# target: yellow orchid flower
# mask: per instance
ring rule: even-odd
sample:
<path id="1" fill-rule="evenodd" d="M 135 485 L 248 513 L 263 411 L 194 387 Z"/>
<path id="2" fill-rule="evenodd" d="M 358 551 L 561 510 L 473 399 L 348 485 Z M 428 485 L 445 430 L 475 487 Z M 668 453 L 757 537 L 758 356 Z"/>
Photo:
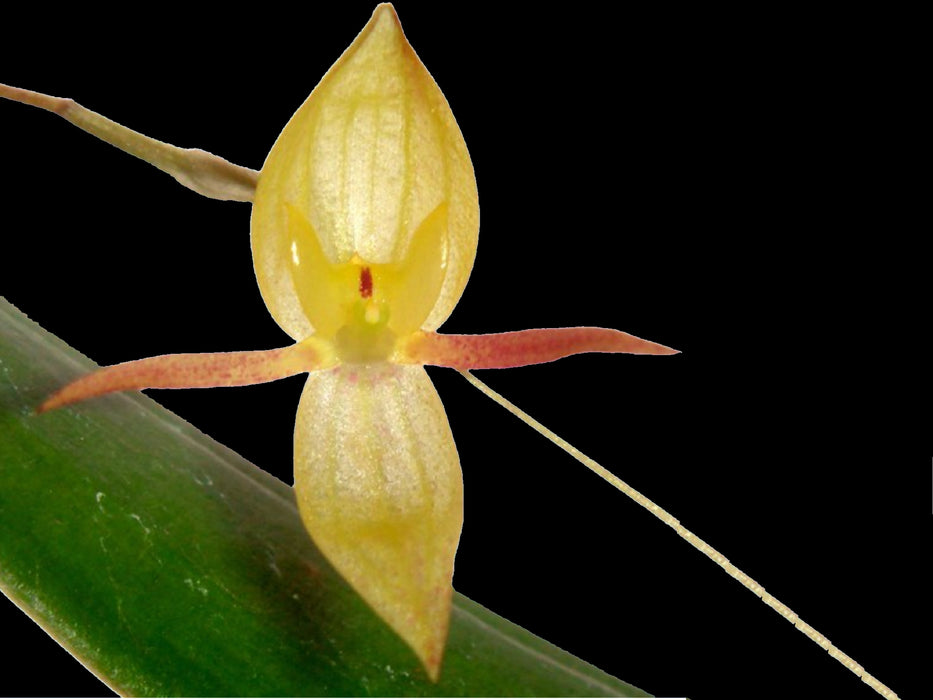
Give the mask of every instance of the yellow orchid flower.
<path id="1" fill-rule="evenodd" d="M 461 369 L 511 367 L 546 362 L 579 352 L 676 353 L 673 349 L 614 330 L 599 328 L 542 329 L 486 335 L 443 335 L 435 332 L 452 312 L 469 278 L 477 247 L 479 213 L 476 184 L 467 148 L 444 96 L 405 38 L 393 7 L 380 4 L 370 21 L 287 124 L 265 161 L 252 197 L 252 174 L 223 162 L 223 188 L 184 152 L 158 163 L 188 185 L 210 196 L 254 200 L 251 222 L 252 251 L 260 292 L 276 322 L 296 341 L 293 346 L 269 351 L 168 355 L 103 368 L 62 388 L 40 406 L 42 412 L 106 393 L 130 389 L 234 386 L 260 383 L 309 371 L 295 425 L 295 489 L 302 518 L 315 544 L 364 599 L 414 650 L 433 679 L 439 674 L 449 624 L 454 559 L 463 521 L 462 480 L 458 455 L 443 406 L 422 365 L 430 364 Z M 216 158 L 199 153 L 204 170 L 218 169 Z M 42 100 L 22 90 L 16 97 L 35 103 Z M 122 144 L 132 146 L 138 135 L 130 134 Z M 70 108 L 49 107 L 66 115 Z"/>
<path id="2" fill-rule="evenodd" d="M 410 645 L 434 680 L 440 671 L 449 620 L 453 564 L 462 522 L 462 484 L 458 456 L 444 410 L 422 365 L 461 369 L 511 367 L 546 362 L 579 352 L 674 353 L 673 349 L 614 330 L 595 328 L 540 329 L 488 335 L 444 335 L 436 332 L 453 310 L 469 277 L 477 247 L 478 209 L 475 179 L 466 146 L 444 97 L 404 37 L 392 6 L 383 5 L 288 123 L 258 174 L 198 150 L 177 149 L 126 129 L 69 101 L 0 85 L 0 96 L 42 107 L 170 173 L 184 185 L 213 198 L 255 202 L 250 230 L 256 273 L 262 296 L 277 323 L 296 341 L 292 346 L 269 351 L 160 356 L 101 369 L 61 389 L 39 407 L 48 410 L 109 392 L 131 389 L 238 386 L 309 372 L 295 425 L 295 486 L 302 517 L 314 542 L 365 600 Z M 678 521 L 466 373 L 472 383 L 656 515 L 887 698 L 896 696 Z"/>

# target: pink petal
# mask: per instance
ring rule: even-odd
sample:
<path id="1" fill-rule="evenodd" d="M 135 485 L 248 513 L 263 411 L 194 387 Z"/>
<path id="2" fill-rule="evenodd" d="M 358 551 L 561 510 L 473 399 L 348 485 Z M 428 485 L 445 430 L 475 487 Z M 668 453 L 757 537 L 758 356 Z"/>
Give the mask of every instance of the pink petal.
<path id="1" fill-rule="evenodd" d="M 103 368 L 81 377 L 59 390 L 43 402 L 36 410 L 40 413 L 111 392 L 149 388 L 195 388 L 241 386 L 272 381 L 322 367 L 322 354 L 306 342 L 284 348 L 262 351 L 163 355 L 124 363 Z"/>
<path id="2" fill-rule="evenodd" d="M 678 354 L 677 350 L 616 330 L 595 327 L 536 329 L 493 334 L 473 335 L 449 335 L 433 333 L 416 333 L 402 349 L 402 361 L 463 369 L 507 368 L 548 362 L 579 353 L 596 352 L 662 355 Z"/>

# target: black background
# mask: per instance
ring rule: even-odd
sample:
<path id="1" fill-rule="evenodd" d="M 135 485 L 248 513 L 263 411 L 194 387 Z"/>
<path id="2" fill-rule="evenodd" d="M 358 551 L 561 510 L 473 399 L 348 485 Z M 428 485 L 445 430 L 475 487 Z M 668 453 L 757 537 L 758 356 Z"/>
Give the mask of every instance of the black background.
<path id="1" fill-rule="evenodd" d="M 919 671 L 918 637 L 928 614 L 929 481 L 901 451 L 913 427 L 895 391 L 902 387 L 898 357 L 909 353 L 875 286 L 884 255 L 853 243 L 868 213 L 844 188 L 852 166 L 828 77 L 847 77 L 846 60 L 818 52 L 806 18 L 722 17 L 668 10 L 608 10 L 578 2 L 559 10 L 397 2 L 406 34 L 448 98 L 471 152 L 479 185 L 482 226 L 473 277 L 444 330 L 463 334 L 571 324 L 613 326 L 684 351 L 677 357 L 582 356 L 532 368 L 480 373 L 482 379 L 663 506 L 901 695 Z M 458 591 L 580 657 L 654 694 L 706 698 L 790 696 L 872 698 L 871 690 L 671 531 L 448 371 L 429 370 L 447 409 L 464 470 L 466 517 L 454 578 Z M 4 101 L 0 106 L 4 247 L 0 259 L 0 292 L 35 320 L 102 365 L 162 353 L 272 348 L 289 342 L 265 310 L 253 277 L 248 240 L 249 205 L 202 199 L 162 174 L 46 114 Z M 346 2 L 300 17 L 268 4 L 241 15 L 155 14 L 137 17 L 14 17 L 6 24 L 0 81 L 66 97 L 170 144 L 202 148 L 257 169 L 284 123 L 371 15 L 371 3 Z M 291 483 L 291 436 L 300 378 L 254 388 L 152 393 L 154 398 L 263 468 Z M 8 695 L 105 695 L 110 692 L 5 599 L 0 599 L 0 630 L 13 643 L 0 660 L 0 693 Z"/>

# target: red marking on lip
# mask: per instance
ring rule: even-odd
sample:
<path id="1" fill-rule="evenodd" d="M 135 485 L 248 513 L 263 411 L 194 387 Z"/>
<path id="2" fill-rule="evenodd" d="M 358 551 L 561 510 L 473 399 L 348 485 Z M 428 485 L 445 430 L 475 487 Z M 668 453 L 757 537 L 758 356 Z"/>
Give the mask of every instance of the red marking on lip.
<path id="1" fill-rule="evenodd" d="M 369 267 L 365 266 L 361 268 L 359 290 L 361 298 L 367 299 L 372 297 L 373 287 L 372 273 Z"/>

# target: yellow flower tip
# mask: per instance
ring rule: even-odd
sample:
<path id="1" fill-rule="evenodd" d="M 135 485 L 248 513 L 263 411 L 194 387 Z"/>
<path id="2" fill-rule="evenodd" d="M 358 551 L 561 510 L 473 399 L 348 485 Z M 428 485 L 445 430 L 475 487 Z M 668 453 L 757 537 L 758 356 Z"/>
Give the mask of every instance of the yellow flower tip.
<path id="1" fill-rule="evenodd" d="M 376 7 L 370 20 L 367 24 L 367 29 L 372 25 L 373 27 L 388 28 L 393 27 L 401 32 L 401 25 L 396 11 L 392 3 L 379 3 Z"/>
<path id="2" fill-rule="evenodd" d="M 447 634 L 447 625 L 443 630 L 443 635 L 431 640 L 423 647 L 421 651 L 415 650 L 421 661 L 430 680 L 435 683 L 439 680 Z"/>
<path id="3" fill-rule="evenodd" d="M 308 507 L 302 508 L 302 515 L 311 536 L 328 559 L 372 609 L 385 621 L 414 652 L 433 681 L 438 677 L 448 634 L 453 589 L 451 583 L 456 539 L 437 531 L 438 526 L 446 528 L 446 516 L 435 523 L 430 509 L 424 509 L 408 518 L 389 512 L 378 518 L 369 513 L 357 518 L 347 514 L 346 508 L 354 499 L 337 495 L 339 512 L 327 513 L 320 506 L 313 514 Z M 303 485 L 296 485 L 300 505 L 311 500 Z M 382 511 L 387 504 L 369 503 L 370 510 Z M 365 510 L 367 505 L 357 500 L 354 507 Z M 459 535 L 459 521 L 452 527 Z"/>
<path id="4" fill-rule="evenodd" d="M 400 21 L 394 6 L 390 3 L 382 3 L 376 7 L 370 19 L 361 31 L 355 43 L 363 41 L 373 44 L 383 44 L 383 49 L 391 52 L 409 50 L 410 46 L 405 38 Z M 368 46 L 366 50 L 371 50 Z"/>

